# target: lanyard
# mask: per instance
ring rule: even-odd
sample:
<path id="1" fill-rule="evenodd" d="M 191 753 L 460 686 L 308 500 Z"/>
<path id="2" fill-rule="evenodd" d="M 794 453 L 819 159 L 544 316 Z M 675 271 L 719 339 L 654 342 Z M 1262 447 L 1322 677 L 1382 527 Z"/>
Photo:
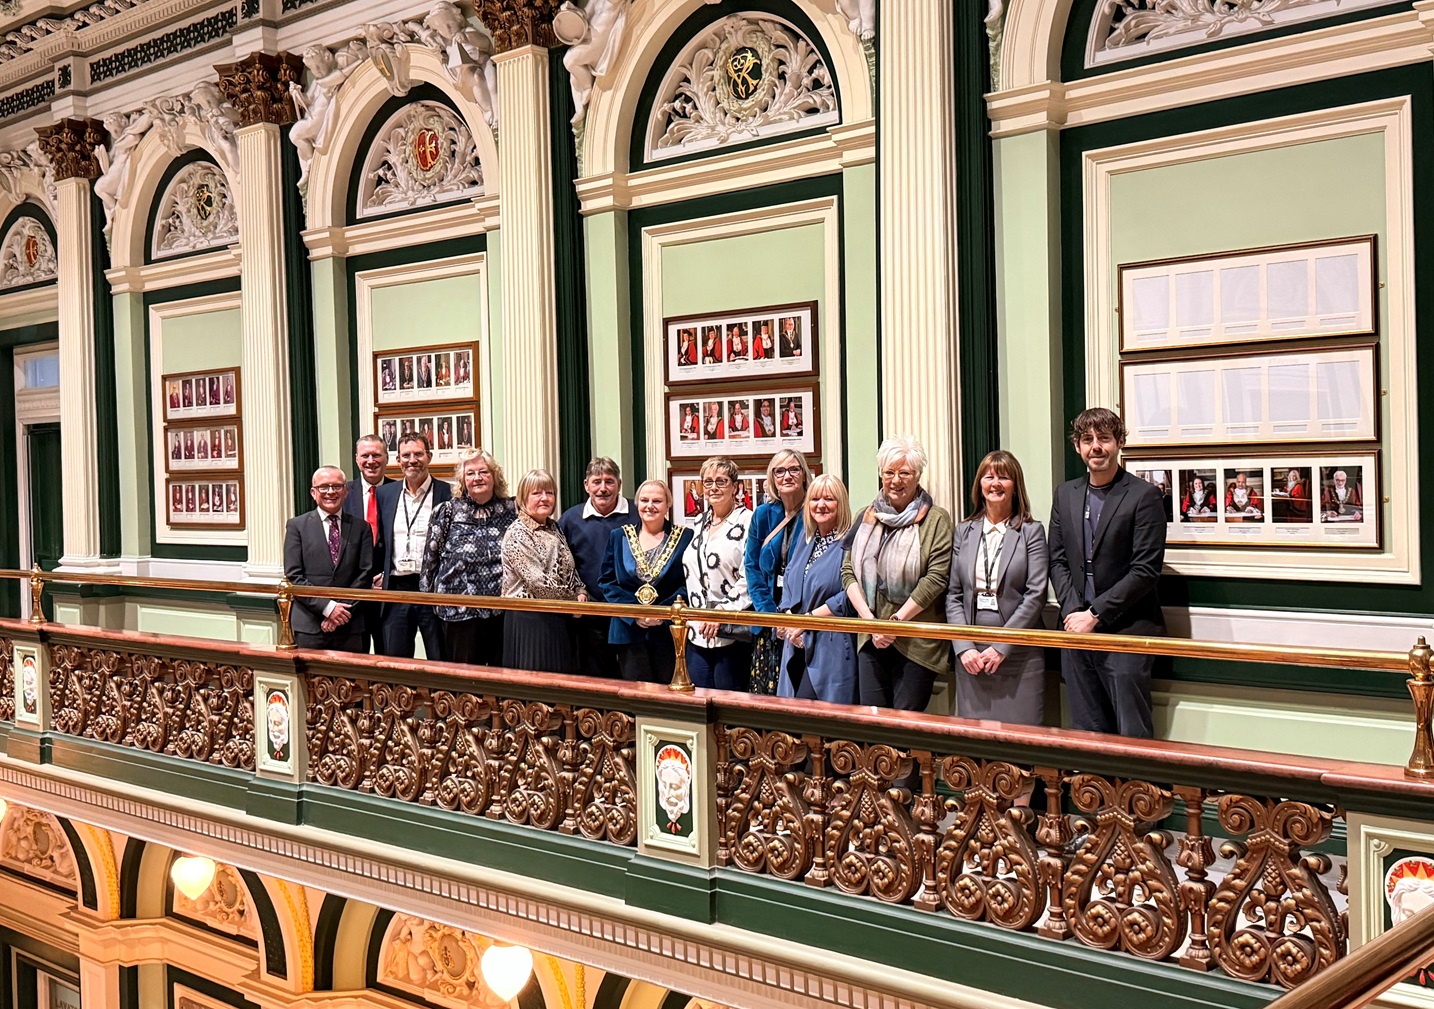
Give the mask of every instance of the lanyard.
<path id="1" fill-rule="evenodd" d="M 981 538 L 981 554 L 983 562 L 985 578 L 985 587 L 981 593 L 985 595 L 994 595 L 996 590 L 995 577 L 995 565 L 999 556 L 999 548 L 994 554 L 989 547 L 989 536 L 983 531 Z M 997 542 L 1003 544 L 1005 533 L 1003 531 Z M 997 527 L 993 527 L 994 532 Z"/>
<path id="2" fill-rule="evenodd" d="M 415 521 L 422 513 L 427 501 L 427 495 L 419 503 L 416 511 L 410 513 L 408 502 L 409 495 L 405 487 L 401 492 L 404 516 L 406 525 L 405 533 L 404 558 L 412 556 L 412 531 Z"/>

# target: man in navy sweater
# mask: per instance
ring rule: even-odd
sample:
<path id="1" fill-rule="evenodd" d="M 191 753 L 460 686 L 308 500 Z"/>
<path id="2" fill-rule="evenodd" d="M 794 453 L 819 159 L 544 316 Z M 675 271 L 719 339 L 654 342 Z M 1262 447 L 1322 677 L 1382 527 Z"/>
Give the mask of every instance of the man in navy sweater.
<path id="1" fill-rule="evenodd" d="M 625 524 L 637 521 L 631 502 L 621 494 L 621 476 L 617 462 L 605 457 L 595 457 L 586 466 L 584 486 L 589 498 L 582 504 L 573 506 L 563 513 L 558 524 L 574 556 L 578 573 L 585 586 L 589 600 L 603 601 L 599 585 L 611 532 Z M 620 676 L 615 650 L 608 643 L 609 617 L 578 617 L 577 624 L 582 673 L 589 675 L 616 678 Z"/>

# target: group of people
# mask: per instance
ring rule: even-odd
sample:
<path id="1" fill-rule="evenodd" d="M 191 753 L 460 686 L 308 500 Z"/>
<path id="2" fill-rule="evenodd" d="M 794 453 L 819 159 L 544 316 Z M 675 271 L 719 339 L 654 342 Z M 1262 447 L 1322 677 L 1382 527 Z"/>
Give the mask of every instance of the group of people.
<path id="1" fill-rule="evenodd" d="M 1167 527 L 1160 492 L 1120 466 L 1126 430 L 1117 413 L 1094 407 L 1075 418 L 1070 437 L 1088 472 L 1056 489 L 1048 532 L 1033 515 L 1020 464 L 1010 452 L 993 451 L 979 463 L 966 516 L 958 525 L 921 485 L 928 456 L 912 437 L 889 437 L 878 450 L 879 494 L 856 514 L 842 480 L 831 474 L 813 476 L 802 454 L 780 450 L 765 467 L 766 502 L 753 510 L 741 500 L 739 467 L 726 456 L 709 457 L 701 468 L 703 510 L 691 529 L 674 523 L 667 481 L 646 480 L 626 499 L 617 463 L 599 456 L 585 470 L 586 501 L 556 516 L 555 480 L 543 469 L 524 474 L 512 496 L 498 461 L 481 448 L 463 457 L 457 488 L 430 475 L 431 446 L 421 433 L 406 435 L 398 446 L 402 480 L 387 479 L 388 452 L 380 438 L 366 435 L 355 446 L 359 477 L 349 482 L 337 467 L 320 468 L 312 479 L 314 510 L 289 520 L 285 543 L 286 575 L 292 583 L 480 596 L 622 603 L 651 607 L 651 616 L 592 617 L 410 602 L 377 604 L 299 598 L 290 619 L 299 646 L 412 657 L 420 635 L 428 658 L 667 683 L 675 666 L 675 648 L 665 608 L 680 596 L 692 607 L 731 614 L 729 619 L 690 622 L 685 656 L 691 679 L 701 687 L 920 711 L 928 706 L 936 680 L 956 664 L 957 711 L 964 717 L 1043 724 L 1046 658 L 1040 648 L 906 636 L 760 628 L 743 621 L 743 611 L 948 623 L 971 627 L 1041 628 L 1049 587 L 1055 591 L 1063 629 L 1075 633 L 1164 634 L 1158 591 Z M 1067 648 L 1061 658 L 1073 727 L 1145 738 L 1153 734 L 1150 688 L 1152 656 Z"/>

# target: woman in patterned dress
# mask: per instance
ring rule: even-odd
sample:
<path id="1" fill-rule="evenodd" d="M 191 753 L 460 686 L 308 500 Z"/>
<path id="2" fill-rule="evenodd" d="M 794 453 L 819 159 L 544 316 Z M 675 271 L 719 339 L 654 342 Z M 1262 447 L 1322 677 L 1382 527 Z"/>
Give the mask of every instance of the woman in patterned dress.
<path id="1" fill-rule="evenodd" d="M 700 471 L 704 490 L 705 507 L 692 541 L 682 556 L 689 605 L 703 609 L 739 611 L 752 609 L 746 581 L 745 550 L 752 513 L 737 500 L 740 475 L 736 464 L 725 456 L 707 458 Z M 712 621 L 696 621 L 689 623 L 688 671 L 695 686 L 744 691 L 748 689 L 752 648 L 750 626 Z"/>
<path id="2" fill-rule="evenodd" d="M 586 601 L 586 593 L 569 546 L 552 517 L 556 506 L 556 483 L 551 474 L 541 469 L 528 472 L 519 482 L 517 490 L 518 517 L 504 535 L 502 547 L 502 588 L 504 597 Z M 573 644 L 571 618 L 559 613 L 510 611 L 504 623 L 503 664 L 509 668 L 571 673 L 579 671 Z"/>
<path id="3" fill-rule="evenodd" d="M 517 515 L 502 469 L 490 453 L 480 448 L 464 455 L 460 471 L 465 494 L 438 505 L 430 521 L 419 585 L 420 591 L 495 597 L 501 595 L 501 546 L 503 536 Z M 434 610 L 443 623 L 445 652 L 449 661 L 482 665 L 499 665 L 502 660 L 504 611 L 466 607 L 438 606 Z"/>

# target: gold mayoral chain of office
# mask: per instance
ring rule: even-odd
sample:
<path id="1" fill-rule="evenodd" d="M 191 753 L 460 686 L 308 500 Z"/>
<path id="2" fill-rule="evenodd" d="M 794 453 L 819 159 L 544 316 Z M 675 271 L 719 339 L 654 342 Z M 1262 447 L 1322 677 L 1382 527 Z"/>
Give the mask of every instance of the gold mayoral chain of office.
<path id="1" fill-rule="evenodd" d="M 647 553 L 641 546 L 637 525 L 625 525 L 624 528 L 634 560 L 638 576 L 643 583 L 636 592 L 636 599 L 643 605 L 651 605 L 658 599 L 658 593 L 652 582 L 658 578 L 665 569 L 675 550 L 680 538 L 680 532 L 675 528 L 669 532 L 661 550 L 655 560 L 649 562 Z"/>

